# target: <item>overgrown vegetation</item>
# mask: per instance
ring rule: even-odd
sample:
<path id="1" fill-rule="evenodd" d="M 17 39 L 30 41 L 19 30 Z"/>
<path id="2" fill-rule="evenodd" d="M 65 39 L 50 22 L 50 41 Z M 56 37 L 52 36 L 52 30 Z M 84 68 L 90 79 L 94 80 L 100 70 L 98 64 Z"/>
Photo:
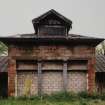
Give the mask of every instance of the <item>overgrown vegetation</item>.
<path id="1" fill-rule="evenodd" d="M 0 101 L 0 105 L 105 105 L 105 93 L 101 94 L 95 93 L 91 95 L 87 94 L 86 92 L 82 92 L 78 94 L 76 94 L 72 92 L 68 93 L 69 92 L 58 92 L 60 93 L 56 93 L 49 95 L 47 95 L 45 94 L 40 97 L 39 96 L 35 96 L 25 97 L 27 96 L 22 97 L 18 97 L 14 98 L 15 97 L 10 97 L 7 99 L 1 99 Z"/>

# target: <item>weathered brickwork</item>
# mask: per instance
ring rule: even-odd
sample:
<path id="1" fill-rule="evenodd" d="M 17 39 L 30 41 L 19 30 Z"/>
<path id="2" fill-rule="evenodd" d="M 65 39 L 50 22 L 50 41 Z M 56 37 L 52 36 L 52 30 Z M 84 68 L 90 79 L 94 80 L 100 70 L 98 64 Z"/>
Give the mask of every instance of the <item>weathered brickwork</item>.
<path id="1" fill-rule="evenodd" d="M 92 57 L 88 62 L 88 91 L 91 95 L 93 90 L 94 92 L 95 90 L 95 68 L 94 70 L 95 66 L 94 63 L 95 65 L 95 57 Z"/>
<path id="2" fill-rule="evenodd" d="M 43 60 L 47 59 L 45 60 L 50 59 L 59 59 L 57 60 L 62 59 L 70 59 L 70 57 L 89 57 L 93 54 L 93 50 L 94 51 L 92 47 L 86 46 L 82 46 L 78 45 L 80 46 L 75 46 L 71 47 L 67 46 L 35 46 L 31 48 L 27 49 L 29 48 L 19 47 L 21 48 L 14 46 L 10 51 L 10 55 L 19 57 L 20 56 L 25 58 L 26 55 L 28 59 L 29 56 L 29 58 L 38 59 L 45 59 Z"/>
<path id="3" fill-rule="evenodd" d="M 13 60 L 10 56 L 9 61 L 8 66 L 9 64 L 8 69 L 8 95 L 11 96 L 15 96 L 15 84 L 16 70 L 16 62 L 14 58 Z"/>
<path id="4" fill-rule="evenodd" d="M 37 73 L 35 71 L 31 72 L 32 71 L 24 72 L 20 71 L 22 72 L 18 72 L 17 75 L 17 96 L 28 95 L 29 96 L 37 94 L 38 90 L 38 82 Z"/>
<path id="5" fill-rule="evenodd" d="M 18 96 L 27 95 L 33 95 L 37 94 L 38 88 L 37 78 L 37 74 L 34 72 L 18 72 L 17 75 L 17 94 Z M 45 93 L 50 94 L 54 92 L 63 91 L 63 78 L 62 71 L 57 72 L 47 71 L 48 72 L 43 72 L 42 77 L 42 92 Z M 67 91 L 71 91 L 76 92 L 86 91 L 87 87 L 87 75 L 86 77 L 87 73 L 85 72 L 78 72 L 72 71 L 74 72 L 68 72 L 67 81 L 68 85 L 67 86 Z"/>
<path id="6" fill-rule="evenodd" d="M 82 91 L 86 91 L 87 87 L 87 75 L 86 77 L 87 73 L 85 72 L 81 72 L 77 71 L 79 72 L 71 71 L 69 72 L 68 73 L 68 84 L 67 89 L 68 91 L 72 91 L 77 93 Z"/>
<path id="7" fill-rule="evenodd" d="M 16 60 L 41 60 L 43 61 L 41 69 L 42 69 L 42 80 L 42 93 L 46 93 L 50 94 L 50 93 L 58 91 L 62 91 L 64 89 L 63 70 L 63 60 L 70 60 L 74 58 L 75 58 L 75 60 L 79 58 L 79 60 L 83 59 L 83 58 L 87 60 L 87 63 L 82 64 L 82 66 L 75 65 L 71 67 L 73 68 L 75 66 L 76 68 L 79 67 L 79 69 L 84 68 L 84 69 L 87 68 L 88 77 L 87 76 L 86 72 L 82 72 L 81 70 L 77 72 L 75 71 L 71 72 L 67 72 L 67 91 L 71 91 L 78 92 L 87 90 L 91 92 L 94 90 L 94 74 L 94 63 L 91 58 L 94 58 L 94 48 L 87 46 L 79 46 L 81 45 L 71 47 L 67 46 L 63 46 L 59 45 L 61 46 L 36 46 L 32 48 L 29 48 L 25 49 L 24 47 L 18 48 L 20 47 L 12 46 L 12 47 L 9 51 L 9 56 L 15 60 L 14 66 L 9 65 L 9 86 L 8 88 L 10 97 L 11 95 L 15 95 L 17 89 L 17 93 L 18 96 L 26 94 L 25 93 L 25 92 L 30 95 L 33 95 L 38 93 L 38 75 L 37 73 L 29 72 L 18 72 L 17 79 L 17 88 L 16 87 L 15 79 L 16 75 Z M 29 93 L 26 91 L 29 91 L 25 88 L 26 84 L 25 80 L 26 81 L 28 77 L 32 80 L 30 84 L 31 84 L 30 92 Z M 44 60 L 57 60 L 55 61 L 62 60 L 62 62 L 57 63 L 56 63 L 53 61 L 53 63 L 49 62 L 44 63 L 43 59 Z M 37 70 L 37 66 L 35 63 L 36 66 L 31 67 L 34 68 Z M 69 71 L 71 69 L 69 65 L 68 65 L 69 67 L 68 66 Z M 30 51 L 26 51 L 29 49 L 30 49 Z M 21 67 L 24 66 L 23 64 Z M 28 67 L 27 71 L 29 69 Z M 43 70 L 47 70 L 45 71 L 43 71 Z M 25 67 L 27 68 L 26 65 Z M 52 70 L 54 71 L 49 71 Z M 91 63 L 88 63 L 89 62 Z M 86 66 L 87 64 L 87 67 Z M 57 70 L 59 71 L 56 71 Z M 60 71 L 61 70 L 63 71 Z M 88 82 L 87 80 L 88 79 Z"/>
<path id="8" fill-rule="evenodd" d="M 49 71 L 47 72 L 43 72 L 42 79 L 42 89 L 43 93 L 51 94 L 53 92 L 63 91 L 63 81 L 62 72 L 56 72 L 52 71 L 54 72 Z"/>
<path id="9" fill-rule="evenodd" d="M 95 60 L 94 58 L 95 54 L 95 46 L 97 46 L 100 42 L 104 40 L 105 39 L 89 37 L 80 35 L 70 34 L 69 33 L 72 27 L 72 21 L 66 18 L 55 10 L 51 9 L 51 10 L 42 15 L 37 18 L 34 18 L 32 21 L 34 27 L 35 33 L 29 34 L 24 34 L 16 35 L 16 37 L 6 37 L 0 38 L 8 47 L 9 62 L 8 69 L 8 95 L 11 96 L 17 96 L 24 95 L 26 92 L 26 95 L 32 95 L 36 94 L 40 95 L 43 93 L 47 93 L 49 94 L 53 92 L 60 91 L 71 91 L 78 92 L 88 90 L 89 93 L 92 93 L 94 91 L 95 81 L 95 66 L 94 68 Z M 25 87 L 30 87 L 29 90 Z"/>
<path id="10" fill-rule="evenodd" d="M 62 70 L 64 68 L 62 66 L 64 65 L 62 63 L 64 62 L 46 62 L 42 64 L 42 70 Z"/>

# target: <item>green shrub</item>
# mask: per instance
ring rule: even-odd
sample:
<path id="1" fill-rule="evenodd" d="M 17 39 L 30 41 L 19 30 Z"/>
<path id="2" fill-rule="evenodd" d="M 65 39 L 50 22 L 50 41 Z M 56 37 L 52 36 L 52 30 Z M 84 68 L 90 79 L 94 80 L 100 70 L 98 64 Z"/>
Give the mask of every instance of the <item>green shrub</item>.
<path id="1" fill-rule="evenodd" d="M 14 100 L 16 98 L 12 96 L 11 96 L 7 98 L 9 99 L 7 100 Z"/>
<path id="2" fill-rule="evenodd" d="M 27 100 L 29 98 L 25 96 L 19 96 L 14 99 L 21 100 Z"/>
<path id="3" fill-rule="evenodd" d="M 91 96 L 87 93 L 89 92 L 82 91 L 84 92 L 79 92 L 78 95 L 80 98 L 89 98 Z"/>
<path id="4" fill-rule="evenodd" d="M 36 95 L 32 96 L 23 96 L 15 97 L 15 99 L 20 100 L 40 100 L 42 98 L 40 96 Z"/>
<path id="5" fill-rule="evenodd" d="M 101 92 L 100 98 L 101 100 L 105 100 L 105 92 L 103 92 L 102 94 Z"/>
<path id="6" fill-rule="evenodd" d="M 99 99 L 100 97 L 99 93 L 95 92 L 91 94 L 90 97 L 92 99 Z"/>
<path id="7" fill-rule="evenodd" d="M 68 92 L 63 91 L 59 92 L 53 93 L 49 95 L 48 94 L 44 94 L 41 96 L 36 95 L 34 96 L 21 96 L 14 98 L 15 97 L 10 97 L 7 99 L 13 100 L 11 99 L 24 100 L 37 100 L 41 101 L 46 100 L 59 102 L 57 101 L 72 101 L 86 99 L 88 100 L 95 99 L 105 100 L 105 93 L 100 94 L 96 92 L 92 93 L 91 95 L 86 92 L 81 92 L 77 94 L 72 92 Z"/>
<path id="8" fill-rule="evenodd" d="M 77 94 L 79 95 L 78 96 L 82 98 L 95 99 L 101 98 L 100 97 L 99 93 L 95 92 L 91 94 L 88 94 L 88 92 L 81 92 Z"/>
<path id="9" fill-rule="evenodd" d="M 77 95 L 75 93 L 71 92 L 68 92 L 63 91 L 59 92 L 53 93 L 51 95 L 47 95 L 43 96 L 45 100 L 46 99 L 47 99 L 51 101 L 69 101 L 73 100 L 77 98 Z"/>
<path id="10" fill-rule="evenodd" d="M 87 102 L 84 101 L 80 101 L 80 105 L 88 105 Z"/>

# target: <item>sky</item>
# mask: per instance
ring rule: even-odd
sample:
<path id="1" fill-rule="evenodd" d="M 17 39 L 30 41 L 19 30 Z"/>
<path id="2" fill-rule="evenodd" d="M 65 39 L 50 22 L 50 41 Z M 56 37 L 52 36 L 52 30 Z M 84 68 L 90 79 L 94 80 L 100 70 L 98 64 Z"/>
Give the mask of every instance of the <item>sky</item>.
<path id="1" fill-rule="evenodd" d="M 69 19 L 73 21 L 72 30 L 68 33 L 83 35 L 97 37 L 101 38 L 105 38 L 105 0 L 0 0 L 0 36 L 6 36 L 20 34 L 30 33 L 34 33 L 34 29 L 32 23 L 32 19 L 39 16 L 44 13 L 51 9 L 54 9 Z"/>

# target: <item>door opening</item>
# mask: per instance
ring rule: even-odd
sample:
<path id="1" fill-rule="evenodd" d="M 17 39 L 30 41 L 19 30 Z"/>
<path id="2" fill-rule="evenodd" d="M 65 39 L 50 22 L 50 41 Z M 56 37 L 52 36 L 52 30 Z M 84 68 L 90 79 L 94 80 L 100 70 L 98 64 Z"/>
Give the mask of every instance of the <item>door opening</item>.
<path id="1" fill-rule="evenodd" d="M 0 97 L 3 97 L 4 98 L 8 96 L 8 73 L 6 72 L 0 72 Z"/>

